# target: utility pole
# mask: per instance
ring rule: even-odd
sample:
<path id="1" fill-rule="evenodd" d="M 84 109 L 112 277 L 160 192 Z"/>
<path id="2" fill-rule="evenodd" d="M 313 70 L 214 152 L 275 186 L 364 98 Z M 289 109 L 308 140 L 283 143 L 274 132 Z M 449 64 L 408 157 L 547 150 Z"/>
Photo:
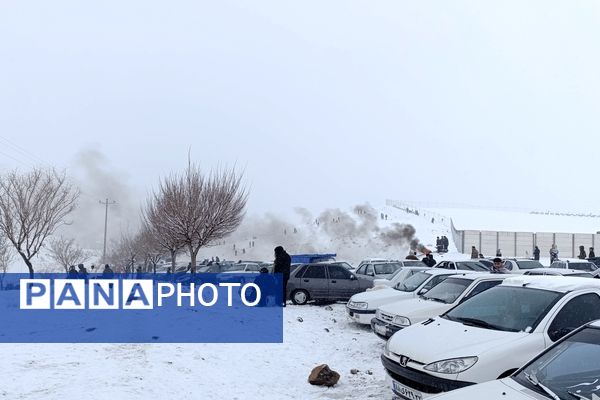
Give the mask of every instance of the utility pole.
<path id="1" fill-rule="evenodd" d="M 104 235 L 104 239 L 103 252 L 102 261 L 105 262 L 106 258 L 106 253 L 107 233 L 107 226 L 108 210 L 108 206 L 111 205 L 115 205 L 117 201 L 110 201 L 110 203 L 108 197 L 103 203 L 103 201 L 99 201 L 99 203 L 105 205 L 105 216 Z"/>

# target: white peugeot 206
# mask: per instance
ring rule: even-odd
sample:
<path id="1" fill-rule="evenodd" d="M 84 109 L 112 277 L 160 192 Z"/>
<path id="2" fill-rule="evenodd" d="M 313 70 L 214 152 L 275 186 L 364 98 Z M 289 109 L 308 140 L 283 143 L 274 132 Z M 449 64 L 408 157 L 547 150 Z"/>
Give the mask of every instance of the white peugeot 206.
<path id="1" fill-rule="evenodd" d="M 527 364 L 511 376 L 500 380 L 495 380 L 442 394 L 432 397 L 436 400 L 453 400 L 474 399 L 497 400 L 549 400 L 563 399 L 584 400 L 595 400 L 600 399 L 600 331 L 600 320 L 585 325 L 566 336 Z"/>
<path id="2" fill-rule="evenodd" d="M 398 332 L 388 342 L 382 356 L 382 362 L 390 378 L 394 393 L 405 399 L 421 399 L 431 395 L 509 376 L 540 352 L 582 325 L 600 318 L 600 282 L 594 279 L 574 277 L 550 276 L 513 276 L 501 284 L 465 301 L 442 315 Z"/>
<path id="3" fill-rule="evenodd" d="M 455 275 L 449 277 L 418 298 L 414 298 L 396 302 L 379 307 L 376 313 L 376 317 L 372 319 L 371 324 L 374 333 L 381 338 L 386 339 L 393 335 L 397 331 L 439 315 L 447 311 L 456 305 L 474 296 L 499 284 L 510 275 L 472 272 L 460 274 L 455 273 L 460 271 L 454 270 Z"/>
<path id="4" fill-rule="evenodd" d="M 425 293 L 438 284 L 442 282 L 448 277 L 456 274 L 456 271 L 450 271 L 426 267 L 415 272 L 406 279 L 398 281 L 393 288 L 385 288 L 378 290 L 364 292 L 353 295 L 347 305 L 346 309 L 350 318 L 357 323 L 369 325 L 375 315 L 377 308 L 387 304 L 405 299 L 409 299 Z M 404 269 L 400 272 L 408 270 Z"/>

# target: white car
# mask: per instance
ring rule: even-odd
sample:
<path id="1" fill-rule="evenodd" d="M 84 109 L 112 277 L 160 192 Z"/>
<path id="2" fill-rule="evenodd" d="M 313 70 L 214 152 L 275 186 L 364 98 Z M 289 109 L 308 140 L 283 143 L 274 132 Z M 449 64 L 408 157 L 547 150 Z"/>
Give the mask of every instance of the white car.
<path id="1" fill-rule="evenodd" d="M 591 273 L 577 270 L 560 268 L 549 268 L 545 267 L 543 268 L 538 268 L 530 270 L 525 271 L 523 275 L 542 275 L 563 276 L 578 277 L 595 278 Z"/>
<path id="2" fill-rule="evenodd" d="M 374 317 L 377 309 L 386 304 L 393 303 L 400 300 L 412 298 L 425 293 L 432 288 L 443 281 L 448 277 L 457 273 L 454 271 L 438 270 L 427 267 L 423 269 L 411 268 L 406 268 L 400 271 L 405 271 L 418 270 L 407 279 L 397 282 L 393 288 L 388 287 L 380 290 L 358 293 L 351 297 L 346 307 L 349 317 L 356 323 L 369 325 Z"/>
<path id="3" fill-rule="evenodd" d="M 396 262 L 401 265 L 401 269 L 397 270 L 388 278 L 379 278 L 373 280 L 373 288 L 379 288 L 383 286 L 392 287 L 399 282 L 397 280 L 402 278 L 397 278 L 401 271 L 408 268 L 429 269 L 430 267 L 420 261 L 416 260 L 405 260 Z"/>
<path id="4" fill-rule="evenodd" d="M 490 270 L 488 267 L 481 263 L 476 260 L 470 260 L 468 261 L 442 261 L 435 265 L 434 268 L 439 268 L 444 269 L 465 271 L 482 272 L 489 272 Z"/>
<path id="5" fill-rule="evenodd" d="M 504 267 L 512 273 L 517 274 L 521 274 L 527 271 L 540 268 L 543 268 L 543 266 L 540 262 L 536 260 L 515 258 L 509 258 L 504 260 Z"/>
<path id="6" fill-rule="evenodd" d="M 476 273 L 470 272 L 449 277 L 418 298 L 403 300 L 382 306 L 377 309 L 375 317 L 370 321 L 374 334 L 386 340 L 401 329 L 420 323 L 445 312 L 461 302 L 499 284 L 510 275 L 506 274 Z"/>
<path id="7" fill-rule="evenodd" d="M 572 261 L 567 260 L 563 261 L 559 260 L 553 262 L 550 266 L 551 268 L 555 268 L 572 269 L 584 272 L 587 272 L 591 274 L 595 277 L 600 277 L 600 269 L 594 263 L 587 261 L 582 260 Z"/>
<path id="8" fill-rule="evenodd" d="M 430 395 L 509 376 L 534 356 L 570 332 L 589 322 L 600 318 L 600 283 L 597 279 L 548 276 L 504 275 L 508 276 L 502 284 L 484 292 L 460 304 L 442 315 L 398 332 L 388 342 L 382 358 L 383 364 L 391 380 L 393 392 L 407 399 L 425 398 Z"/>
<path id="9" fill-rule="evenodd" d="M 598 378 L 600 374 L 600 321 L 595 321 L 581 327 L 556 343 L 535 358 L 510 377 L 491 381 L 431 397 L 440 400 L 484 399 L 491 400 L 521 400 L 576 399 L 589 400 L 598 399 Z"/>
<path id="10" fill-rule="evenodd" d="M 397 270 L 391 275 L 389 279 L 373 279 L 373 288 L 367 289 L 367 291 L 380 289 L 385 288 L 390 288 L 405 280 L 416 273 L 423 270 L 429 269 L 431 268 L 423 264 L 421 266 L 409 267 L 403 267 Z"/>

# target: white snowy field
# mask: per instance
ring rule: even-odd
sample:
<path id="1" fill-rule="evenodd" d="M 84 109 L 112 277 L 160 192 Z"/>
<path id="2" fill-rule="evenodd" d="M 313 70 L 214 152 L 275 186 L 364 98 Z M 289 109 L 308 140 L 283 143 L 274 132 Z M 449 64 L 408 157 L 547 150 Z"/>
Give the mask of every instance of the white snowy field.
<path id="1" fill-rule="evenodd" d="M 284 311 L 284 343 L 276 344 L 0 344 L 0 399 L 56 399 L 67 400 L 84 398 L 113 400 L 126 399 L 274 399 L 392 399 L 392 394 L 385 382 L 385 373 L 379 359 L 384 345 L 367 327 L 358 326 L 347 319 L 343 303 L 329 306 L 288 306 Z M 324 362 L 342 375 L 336 387 L 324 388 L 310 385 L 306 380 L 312 368 Z M 351 374 L 351 369 L 359 369 L 358 375 Z"/>

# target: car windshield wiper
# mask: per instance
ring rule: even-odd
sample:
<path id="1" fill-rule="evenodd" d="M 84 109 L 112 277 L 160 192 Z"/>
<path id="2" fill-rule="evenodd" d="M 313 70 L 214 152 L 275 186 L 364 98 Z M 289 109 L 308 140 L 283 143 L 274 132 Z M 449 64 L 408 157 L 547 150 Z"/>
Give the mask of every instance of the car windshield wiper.
<path id="1" fill-rule="evenodd" d="M 540 388 L 545 393 L 555 400 L 561 400 L 559 396 L 557 395 L 551 390 L 539 382 L 539 381 L 535 374 L 532 374 L 524 373 L 525 376 L 529 382 L 535 386 Z"/>
<path id="2" fill-rule="evenodd" d="M 448 303 L 444 300 L 439 298 L 433 297 L 422 296 L 424 299 L 429 300 L 430 300 L 447 304 Z"/>
<path id="3" fill-rule="evenodd" d="M 479 319 L 464 317 L 455 317 L 455 320 L 466 323 L 464 324 L 480 327 L 497 330 L 504 331 L 518 332 L 519 330 L 515 329 L 498 326 Z"/>
<path id="4" fill-rule="evenodd" d="M 568 391 L 567 392 L 568 394 L 577 398 L 581 400 L 592 400 L 592 398 L 589 398 L 574 392 Z"/>

